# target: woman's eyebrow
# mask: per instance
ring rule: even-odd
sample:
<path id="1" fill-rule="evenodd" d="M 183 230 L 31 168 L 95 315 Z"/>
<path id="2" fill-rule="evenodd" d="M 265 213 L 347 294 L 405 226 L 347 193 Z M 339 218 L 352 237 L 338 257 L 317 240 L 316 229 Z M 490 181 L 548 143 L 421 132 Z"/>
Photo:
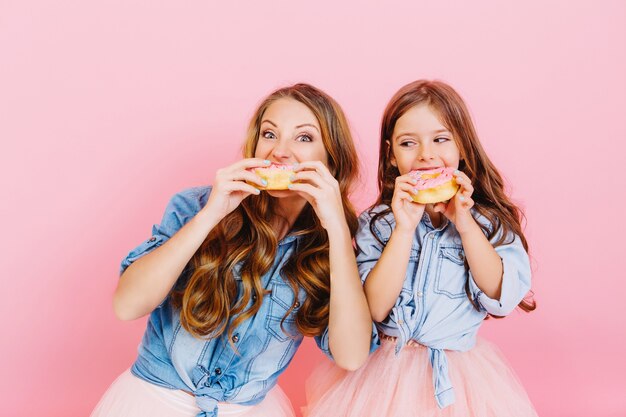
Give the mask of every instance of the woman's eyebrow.
<path id="1" fill-rule="evenodd" d="M 305 124 L 304 124 L 296 126 L 297 129 L 303 127 L 308 126 L 312 127 L 318 131 L 319 133 L 319 129 L 317 128 L 318 127 L 312 124 L 307 124 L 309 123 Z"/>

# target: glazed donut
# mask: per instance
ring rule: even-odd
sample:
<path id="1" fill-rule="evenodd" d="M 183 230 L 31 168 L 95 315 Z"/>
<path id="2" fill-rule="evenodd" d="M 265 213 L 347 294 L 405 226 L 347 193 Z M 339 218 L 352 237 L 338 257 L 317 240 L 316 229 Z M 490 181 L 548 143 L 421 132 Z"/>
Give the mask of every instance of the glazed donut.
<path id="1" fill-rule="evenodd" d="M 256 184 L 253 185 L 264 190 L 287 190 L 290 183 L 291 183 L 290 178 L 294 173 L 293 169 L 293 165 L 281 164 L 272 164 L 267 167 L 263 167 L 255 168 L 254 171 L 259 176 L 267 181 L 267 185 L 265 187 L 261 187 Z"/>
<path id="2" fill-rule="evenodd" d="M 412 177 L 416 179 L 417 183 L 414 187 L 418 194 L 411 194 L 413 201 L 422 204 L 429 204 L 441 202 L 448 200 L 455 195 L 460 186 L 457 183 L 454 177 L 455 168 L 437 168 L 425 171 L 415 170 L 409 173 Z"/>

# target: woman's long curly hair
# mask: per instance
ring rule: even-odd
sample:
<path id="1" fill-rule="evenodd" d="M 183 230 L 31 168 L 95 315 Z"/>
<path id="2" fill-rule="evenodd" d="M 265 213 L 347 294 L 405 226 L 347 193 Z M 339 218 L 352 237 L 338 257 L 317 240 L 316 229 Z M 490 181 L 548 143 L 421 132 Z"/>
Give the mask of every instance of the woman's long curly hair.
<path id="1" fill-rule="evenodd" d="M 528 252 L 528 244 L 522 230 L 521 220 L 525 218 L 521 209 L 515 205 L 505 193 L 503 178 L 489 158 L 481 145 L 469 112 L 462 98 L 452 87 L 440 81 L 418 80 L 403 87 L 394 95 L 384 111 L 380 135 L 380 148 L 378 170 L 378 185 L 380 193 L 376 202 L 372 207 L 383 204 L 390 207 L 393 195 L 395 180 L 400 174 L 397 167 L 392 165 L 390 156 L 393 151 L 391 144 L 396 123 L 401 116 L 414 106 L 426 104 L 438 115 L 441 122 L 451 133 L 460 152 L 459 169 L 468 175 L 474 188 L 472 198 L 475 202 L 474 209 L 489 220 L 490 226 L 480 226 L 490 241 L 497 236 L 494 246 L 510 243 L 515 235 L 519 236 L 526 251 Z M 521 301 L 518 307 L 527 312 L 533 311 L 537 305 L 531 297 Z M 384 216 L 392 211 L 388 208 L 372 217 L 371 228 Z M 470 298 L 469 282 L 466 282 L 466 293 L 478 310 L 478 305 Z"/>
<path id="2" fill-rule="evenodd" d="M 281 220 L 275 211 L 276 199 L 263 192 L 259 195 L 251 195 L 214 227 L 187 265 L 188 278 L 182 288 L 173 290 L 171 297 L 174 307 L 179 308 L 182 326 L 194 336 L 215 338 L 227 332 L 230 341 L 236 327 L 260 310 L 266 292 L 260 279 L 273 265 L 279 243 L 271 220 Z M 243 152 L 244 158 L 254 157 L 263 116 L 270 105 L 279 99 L 290 99 L 305 104 L 315 115 L 320 125 L 323 143 L 328 156 L 328 169 L 338 181 L 346 220 L 353 237 L 358 225 L 356 213 L 348 198 L 352 186 L 358 175 L 357 155 L 345 115 L 340 107 L 330 96 L 309 84 L 297 84 L 273 92 L 260 105 L 251 119 Z M 282 268 L 281 275 L 295 294 L 294 302 L 281 323 L 296 307 L 299 291 L 303 290 L 307 294 L 296 314 L 296 325 L 299 332 L 306 336 L 320 335 L 328 324 L 330 289 L 329 244 L 327 235 L 311 205 L 307 203 L 292 228 L 292 234 L 299 235 L 297 249 Z M 237 266 L 244 290 L 239 294 L 234 274 Z M 246 309 L 252 298 L 252 305 Z"/>

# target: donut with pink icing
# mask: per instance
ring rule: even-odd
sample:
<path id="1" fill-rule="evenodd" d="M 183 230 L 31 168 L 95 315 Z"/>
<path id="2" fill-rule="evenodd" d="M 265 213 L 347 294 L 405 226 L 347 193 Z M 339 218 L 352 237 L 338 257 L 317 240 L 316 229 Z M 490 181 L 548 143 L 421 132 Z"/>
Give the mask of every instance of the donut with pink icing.
<path id="1" fill-rule="evenodd" d="M 290 183 L 291 183 L 290 178 L 294 173 L 293 169 L 294 169 L 293 165 L 283 164 L 276 164 L 274 163 L 266 167 L 259 167 L 254 169 L 255 173 L 267 181 L 267 185 L 265 187 L 261 187 L 256 184 L 253 186 L 266 190 L 287 190 Z"/>
<path id="2" fill-rule="evenodd" d="M 411 194 L 413 201 L 422 204 L 431 204 L 446 201 L 453 197 L 456 193 L 460 186 L 457 183 L 454 176 L 455 168 L 444 168 L 443 167 L 424 171 L 418 170 L 411 171 L 409 175 L 416 179 L 417 183 L 414 187 L 416 192 Z"/>

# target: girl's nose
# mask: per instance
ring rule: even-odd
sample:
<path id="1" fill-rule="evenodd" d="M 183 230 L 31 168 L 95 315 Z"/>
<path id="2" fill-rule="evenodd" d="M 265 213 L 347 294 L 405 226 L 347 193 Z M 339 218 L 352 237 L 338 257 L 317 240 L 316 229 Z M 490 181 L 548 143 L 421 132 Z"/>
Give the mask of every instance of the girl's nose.
<path id="1" fill-rule="evenodd" d="M 429 160 L 433 159 L 433 155 L 432 150 L 429 145 L 424 145 L 420 147 L 419 152 L 419 156 L 420 160 Z"/>

